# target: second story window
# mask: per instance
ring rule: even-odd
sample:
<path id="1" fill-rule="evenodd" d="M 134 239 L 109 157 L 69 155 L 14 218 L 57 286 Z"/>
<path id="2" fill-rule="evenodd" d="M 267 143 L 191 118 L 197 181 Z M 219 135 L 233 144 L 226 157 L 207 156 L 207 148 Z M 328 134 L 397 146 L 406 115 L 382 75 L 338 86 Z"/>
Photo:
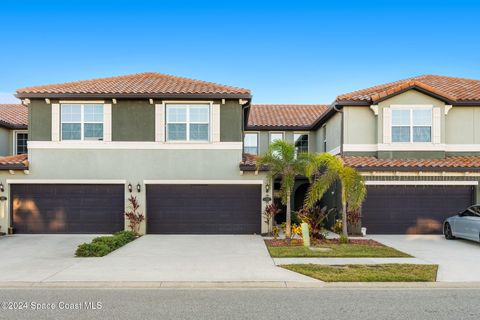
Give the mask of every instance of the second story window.
<path id="1" fill-rule="evenodd" d="M 15 149 L 17 155 L 20 154 L 25 154 L 28 152 L 27 149 L 28 133 L 19 131 L 20 132 L 15 132 Z"/>
<path id="2" fill-rule="evenodd" d="M 61 104 L 61 140 L 103 140 L 103 104 Z"/>
<path id="3" fill-rule="evenodd" d="M 294 133 L 294 139 L 295 149 L 295 153 L 298 154 L 308 152 L 309 144 L 308 138 L 308 134 L 306 133 Z"/>
<path id="4" fill-rule="evenodd" d="M 392 109 L 392 142 L 401 142 L 405 143 L 418 142 L 422 142 L 427 143 L 432 141 L 432 108 L 421 108 L 417 109 L 411 108 L 399 108 L 397 109 Z"/>
<path id="5" fill-rule="evenodd" d="M 194 104 L 190 105 L 182 104 L 168 104 L 166 108 L 166 118 L 167 122 L 166 131 L 167 141 L 209 141 L 210 115 L 209 105 L 205 104 Z"/>
<path id="6" fill-rule="evenodd" d="M 270 144 L 271 144 L 276 141 L 279 140 L 284 140 L 284 136 L 283 132 L 271 132 L 270 135 Z"/>
<path id="7" fill-rule="evenodd" d="M 258 134 L 256 133 L 245 133 L 244 138 L 244 153 L 255 155 L 259 154 L 258 153 Z"/>

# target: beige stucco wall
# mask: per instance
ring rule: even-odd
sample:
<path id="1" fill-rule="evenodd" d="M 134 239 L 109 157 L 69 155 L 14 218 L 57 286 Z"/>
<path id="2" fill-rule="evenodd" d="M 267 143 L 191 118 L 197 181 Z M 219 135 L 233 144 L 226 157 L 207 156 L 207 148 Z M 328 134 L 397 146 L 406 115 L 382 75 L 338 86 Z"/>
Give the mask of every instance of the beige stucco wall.
<path id="1" fill-rule="evenodd" d="M 376 144 L 378 132 L 377 123 L 377 118 L 369 107 L 353 106 L 346 106 L 342 109 L 344 113 L 344 144 Z"/>
<path id="2" fill-rule="evenodd" d="M 15 171 L 15 174 L 11 174 L 7 171 L 0 171 L 0 181 L 5 187 L 5 191 L 0 196 L 10 197 L 10 185 L 6 180 L 27 180 L 40 182 L 50 180 L 61 180 L 56 183 L 70 183 L 80 180 L 84 183 L 95 183 L 99 180 L 125 180 L 125 203 L 130 194 L 127 189 L 128 182 L 134 185 L 141 184 L 141 193 L 133 192 L 139 199 L 142 211 L 148 216 L 146 209 L 146 197 L 144 180 L 187 180 L 194 184 L 196 180 L 205 185 L 205 180 L 223 180 L 227 184 L 232 180 L 251 181 L 261 181 L 265 184 L 265 177 L 263 173 L 246 172 L 241 176 L 239 166 L 242 150 L 216 150 L 212 149 L 208 150 L 134 149 L 30 149 L 30 169 L 28 175 L 21 171 Z M 3 216 L 0 209 L 0 220 L 1 230 L 5 231 L 8 225 L 9 207 L 9 200 L 4 204 L 6 209 Z M 262 212 L 259 213 L 259 218 L 262 222 L 262 232 L 267 232 L 267 226 L 263 223 Z M 262 185 L 262 199 L 266 194 Z M 140 230 L 145 233 L 145 222 Z M 264 204 L 261 198 L 257 200 L 262 203 L 262 211 Z"/>
<path id="3" fill-rule="evenodd" d="M 5 156 L 10 155 L 11 149 L 11 141 L 12 137 L 11 130 L 1 127 L 0 128 L 0 156 Z"/>
<path id="4" fill-rule="evenodd" d="M 480 144 L 480 106 L 467 107 L 461 106 L 454 106 L 448 113 L 445 118 L 446 120 L 445 127 L 446 137 L 445 142 L 448 144 Z"/>

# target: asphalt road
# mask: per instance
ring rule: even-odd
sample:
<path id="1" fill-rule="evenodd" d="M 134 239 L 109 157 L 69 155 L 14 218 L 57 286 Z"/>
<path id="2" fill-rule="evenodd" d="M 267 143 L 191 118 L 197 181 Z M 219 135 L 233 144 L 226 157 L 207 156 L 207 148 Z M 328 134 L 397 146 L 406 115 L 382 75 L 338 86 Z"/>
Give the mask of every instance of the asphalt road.
<path id="1" fill-rule="evenodd" d="M 436 319 L 478 319 L 480 315 L 480 289 L 308 289 L 0 289 L 0 319 L 165 319 L 351 319 Z M 14 308 L 17 310 L 4 310 L 5 306 Z"/>

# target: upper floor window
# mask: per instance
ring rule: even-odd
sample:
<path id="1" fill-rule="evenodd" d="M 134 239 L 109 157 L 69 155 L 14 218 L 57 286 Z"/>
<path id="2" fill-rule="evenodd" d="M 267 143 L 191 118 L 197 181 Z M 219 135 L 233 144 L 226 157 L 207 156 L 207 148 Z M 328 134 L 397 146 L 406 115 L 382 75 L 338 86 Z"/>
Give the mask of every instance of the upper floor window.
<path id="1" fill-rule="evenodd" d="M 432 142 L 432 108 L 399 108 L 397 109 L 392 109 L 392 142 L 404 142 L 408 143 L 413 142 Z"/>
<path id="2" fill-rule="evenodd" d="M 252 154 L 253 155 L 257 155 L 258 153 L 258 134 L 256 133 L 245 133 L 244 138 L 244 153 Z"/>
<path id="3" fill-rule="evenodd" d="M 308 137 L 309 137 L 307 133 L 294 133 L 294 139 L 295 149 L 295 153 L 298 154 L 308 152 L 308 151 L 309 145 L 308 147 L 309 142 Z"/>
<path id="4" fill-rule="evenodd" d="M 103 104 L 61 104 L 61 140 L 103 140 L 103 128 L 104 124 L 103 109 Z"/>
<path id="5" fill-rule="evenodd" d="M 208 104 L 194 104 L 190 105 L 184 104 L 168 104 L 166 107 L 166 116 L 167 122 L 166 131 L 167 141 L 209 141 L 210 116 L 210 109 Z"/>
<path id="6" fill-rule="evenodd" d="M 271 144 L 276 141 L 279 140 L 284 140 L 284 133 L 282 132 L 271 132 L 270 135 L 270 144 Z"/>
<path id="7" fill-rule="evenodd" d="M 28 152 L 27 149 L 28 134 L 27 132 L 17 131 L 19 132 L 15 132 L 15 154 L 25 154 Z"/>

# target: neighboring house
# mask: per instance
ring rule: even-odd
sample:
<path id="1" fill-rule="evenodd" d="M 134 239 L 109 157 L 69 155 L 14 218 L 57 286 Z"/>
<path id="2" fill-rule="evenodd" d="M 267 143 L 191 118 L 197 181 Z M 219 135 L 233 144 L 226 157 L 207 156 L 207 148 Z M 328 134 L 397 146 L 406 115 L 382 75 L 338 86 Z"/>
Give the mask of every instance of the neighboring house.
<path id="1" fill-rule="evenodd" d="M 305 128 L 316 143 L 309 145 L 316 151 L 325 151 L 342 156 L 345 163 L 360 170 L 365 177 L 367 186 L 367 196 L 362 208 L 362 225 L 371 233 L 441 233 L 443 219 L 460 211 L 480 199 L 480 190 L 478 186 L 480 178 L 480 81 L 476 80 L 430 75 L 426 75 L 377 86 L 338 96 L 336 100 L 311 126 Z M 257 107 L 252 105 L 252 114 L 255 110 L 262 113 L 257 119 L 270 119 L 261 123 L 265 129 L 259 135 L 268 135 L 269 123 L 275 125 L 279 114 L 286 118 L 291 111 L 274 106 Z M 257 120 L 249 120 L 248 129 L 254 130 Z M 254 160 L 247 156 L 245 164 L 254 165 Z M 309 116 L 308 109 L 302 110 L 297 111 Z M 278 130 L 288 132 L 286 125 Z"/>
<path id="2" fill-rule="evenodd" d="M 136 195 L 147 218 L 140 231 L 150 233 L 260 233 L 266 230 L 261 215 L 265 190 L 265 175 L 252 172 L 241 173 L 243 125 L 246 111 L 250 105 L 250 90 L 156 73 L 144 73 L 132 75 L 18 89 L 17 95 L 29 109 L 30 122 L 29 127 L 28 159 L 9 157 L 0 159 L 5 165 L 0 177 L 2 195 L 8 198 L 2 202 L 0 217 L 2 230 L 12 227 L 17 233 L 109 233 L 123 229 L 128 225 L 123 215 L 130 195 Z"/>
<path id="3" fill-rule="evenodd" d="M 0 157 L 5 156 L 18 155 L 27 153 L 28 127 L 28 109 L 26 106 L 19 104 L 0 104 Z"/>

